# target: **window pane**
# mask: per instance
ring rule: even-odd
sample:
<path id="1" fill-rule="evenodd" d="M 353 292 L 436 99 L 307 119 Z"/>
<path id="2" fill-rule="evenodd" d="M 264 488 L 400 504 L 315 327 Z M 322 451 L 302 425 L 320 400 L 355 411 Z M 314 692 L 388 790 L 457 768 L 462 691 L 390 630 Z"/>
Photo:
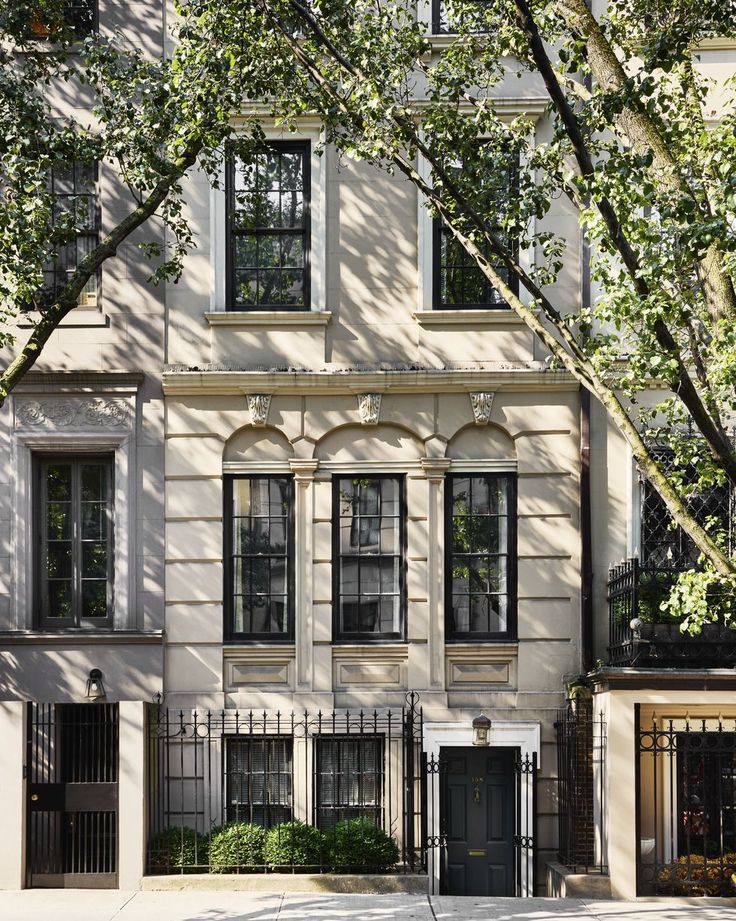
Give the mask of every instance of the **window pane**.
<path id="1" fill-rule="evenodd" d="M 83 457 L 64 460 L 39 460 L 42 494 L 46 500 L 37 519 L 41 536 L 41 581 L 37 591 L 42 622 L 67 621 L 76 626 L 89 617 L 99 621 L 110 617 L 111 579 L 110 540 L 112 536 L 112 463 L 110 459 Z"/>
<path id="2" fill-rule="evenodd" d="M 506 475 L 450 477 L 451 488 L 449 494 L 453 514 L 449 521 L 450 532 L 447 536 L 448 556 L 447 580 L 450 594 L 449 629 L 451 635 L 498 634 L 508 631 L 508 497 L 510 482 Z"/>
<path id="3" fill-rule="evenodd" d="M 291 480 L 287 477 L 239 477 L 232 479 L 232 519 L 233 551 L 230 560 L 231 586 L 233 601 L 232 633 L 237 634 L 272 634 L 287 633 L 289 629 L 290 555 L 290 512 Z"/>
<path id="4" fill-rule="evenodd" d="M 381 738 L 330 739 L 322 738 L 317 741 L 318 762 L 317 767 L 318 826 L 323 829 L 331 827 L 339 821 L 361 817 L 369 819 L 377 824 L 381 824 L 383 777 L 383 747 Z"/>
<path id="5" fill-rule="evenodd" d="M 248 822 L 266 827 L 270 827 L 292 819 L 292 743 L 290 739 L 262 739 L 228 738 L 226 746 L 226 788 L 228 821 Z"/>
<path id="6" fill-rule="evenodd" d="M 308 190 L 304 190 L 303 167 L 308 148 L 306 144 L 299 149 L 274 142 L 268 150 L 253 154 L 249 165 L 236 160 L 234 171 L 235 190 L 231 200 L 230 231 L 234 242 L 232 288 L 235 306 L 303 309 L 305 302 L 307 236 L 305 215 Z"/>
<path id="7" fill-rule="evenodd" d="M 339 628 L 342 633 L 398 636 L 401 632 L 401 479 L 397 477 L 338 478 L 335 495 L 335 507 L 339 537 Z"/>

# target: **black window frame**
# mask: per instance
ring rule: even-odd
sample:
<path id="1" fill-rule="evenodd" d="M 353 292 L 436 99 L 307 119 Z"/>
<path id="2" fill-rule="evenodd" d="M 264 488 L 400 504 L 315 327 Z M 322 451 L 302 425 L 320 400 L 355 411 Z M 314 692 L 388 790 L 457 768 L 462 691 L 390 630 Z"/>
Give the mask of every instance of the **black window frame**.
<path id="1" fill-rule="evenodd" d="M 59 22 L 63 22 L 64 26 L 71 31 L 71 35 L 74 40 L 80 42 L 89 36 L 99 32 L 99 0 L 74 0 L 63 4 L 61 17 Z M 28 24 L 28 34 L 30 39 L 40 41 L 48 41 L 53 42 L 55 37 L 44 25 L 43 21 L 38 21 L 38 26 L 34 29 L 33 18 Z M 89 9 L 90 17 L 89 27 L 78 29 L 77 13 L 85 13 Z M 46 33 L 42 32 L 45 27 L 47 29 Z"/>
<path id="2" fill-rule="evenodd" d="M 380 733 L 359 733 L 352 734 L 320 734 L 314 737 L 312 775 L 314 779 L 313 820 L 314 826 L 323 831 L 333 828 L 337 822 L 347 819 L 362 818 L 370 820 L 378 827 L 384 828 L 385 792 L 387 788 L 386 767 L 386 737 Z M 339 802 L 328 804 L 322 803 L 325 776 L 331 776 L 330 772 L 322 770 L 321 756 L 325 745 L 335 745 L 339 747 L 348 744 L 364 745 L 369 744 L 377 747 L 376 770 L 369 772 L 364 771 L 360 774 L 370 773 L 374 774 L 377 794 L 375 806 L 362 803 Z M 334 816 L 334 821 L 326 824 L 323 820 L 323 813 L 328 813 Z"/>
<path id="3" fill-rule="evenodd" d="M 455 30 L 448 27 L 443 27 L 443 4 L 442 0 L 432 0 L 431 23 L 432 36 L 451 36 L 460 34 Z M 473 34 L 484 34 L 488 30 L 474 30 Z"/>
<path id="4" fill-rule="evenodd" d="M 283 822 L 293 821 L 294 815 L 294 736 L 282 734 L 224 734 L 223 764 L 225 777 L 224 790 L 224 813 L 228 822 L 245 822 L 257 825 L 267 829 Z M 272 800 L 273 784 L 264 780 L 263 788 L 266 795 L 265 802 L 252 801 L 251 780 L 246 781 L 249 789 L 249 799 L 233 802 L 233 797 L 237 794 L 235 777 L 242 773 L 232 769 L 231 757 L 235 746 L 247 747 L 247 760 L 250 770 L 241 774 L 250 778 L 262 772 L 252 771 L 253 755 L 252 745 L 263 745 L 266 755 L 263 765 L 268 765 L 269 761 L 278 765 L 284 763 L 277 757 L 276 746 L 282 744 L 287 755 L 285 762 L 287 769 L 264 770 L 262 775 L 282 777 L 289 776 L 287 802 L 276 802 Z M 258 810 L 262 810 L 264 821 L 258 821 L 256 817 Z M 277 790 L 281 791 L 281 780 L 276 780 Z M 272 808 L 274 813 L 267 815 Z"/>
<path id="5" fill-rule="evenodd" d="M 233 228 L 235 189 L 235 166 L 236 154 L 230 150 L 226 160 L 226 281 L 225 285 L 226 311 L 233 312 L 268 312 L 272 311 L 307 312 L 311 311 L 311 192 L 311 144 L 310 140 L 288 141 L 269 141 L 259 153 L 274 150 L 301 153 L 302 157 L 303 211 L 303 228 L 298 233 L 303 237 L 303 305 L 284 304 L 248 305 L 236 305 L 234 297 L 235 286 L 234 281 L 235 266 L 234 261 L 235 238 L 239 235 Z M 268 228 L 251 230 L 247 233 L 255 236 L 296 234 L 298 232 Z"/>
<path id="6" fill-rule="evenodd" d="M 64 200 L 72 200 L 88 197 L 92 199 L 92 212 L 94 224 L 90 229 L 78 231 L 70 242 L 57 244 L 57 259 L 49 259 L 43 266 L 44 282 L 32 302 L 23 306 L 24 311 L 42 309 L 54 301 L 80 263 L 78 240 L 83 239 L 91 241 L 91 250 L 99 245 L 101 233 L 101 209 L 99 189 L 99 163 L 74 160 L 66 163 L 58 163 L 50 169 L 47 178 L 48 190 L 53 200 L 52 227 L 56 223 L 57 202 Z M 94 304 L 84 304 L 83 299 L 87 293 L 86 286 L 77 298 L 77 308 L 99 310 L 101 302 L 101 272 L 99 268 L 94 275 Z M 70 169 L 72 173 L 73 192 L 69 193 L 55 191 L 56 173 L 62 168 Z M 78 172 L 82 167 L 89 168 L 92 174 L 92 192 L 87 192 L 83 186 L 78 187 Z M 76 250 L 73 264 L 68 269 L 58 263 L 63 250 L 73 245 Z M 66 210 L 61 208 L 58 213 L 62 213 Z"/>
<path id="7" fill-rule="evenodd" d="M 513 472 L 481 471 L 458 471 L 447 474 L 445 480 L 444 576 L 445 584 L 445 621 L 446 643 L 467 643 L 491 641 L 517 641 L 518 577 L 518 514 L 517 510 L 518 476 Z M 505 479 L 507 483 L 507 520 L 508 524 L 507 543 L 507 627 L 506 631 L 490 632 L 462 632 L 454 629 L 453 612 L 453 582 L 452 578 L 453 558 L 453 480 L 461 478 Z"/>
<path id="8" fill-rule="evenodd" d="M 113 454 L 106 452 L 52 454 L 40 453 L 33 456 L 34 487 L 32 501 L 34 539 L 33 544 L 33 601 L 34 621 L 38 629 L 66 631 L 110 630 L 114 625 L 115 599 L 115 460 Z M 82 591 L 81 559 L 82 555 L 81 521 L 80 470 L 82 464 L 105 463 L 108 472 L 107 521 L 107 615 L 103 618 L 82 618 L 81 613 Z M 55 463 L 70 464 L 72 468 L 72 538 L 72 616 L 68 618 L 51 617 L 49 613 L 48 580 L 45 567 L 47 538 L 45 530 L 46 522 L 45 514 L 47 489 L 44 473 L 48 466 Z"/>
<path id="9" fill-rule="evenodd" d="M 293 475 L 286 473 L 253 473 L 241 474 L 225 474 L 223 486 L 224 502 L 223 527 L 224 568 L 224 642 L 232 644 L 266 645 L 279 644 L 290 644 L 294 642 L 295 624 L 295 484 Z M 289 487 L 288 499 L 289 507 L 286 517 L 287 559 L 286 573 L 287 587 L 287 631 L 283 633 L 254 632 L 248 633 L 235 631 L 235 576 L 233 534 L 233 485 L 236 480 L 273 480 L 276 479 L 287 480 Z"/>
<path id="10" fill-rule="evenodd" d="M 332 481 L 332 566 L 333 588 L 333 644 L 360 642 L 362 644 L 404 642 L 406 638 L 407 606 L 406 583 L 407 556 L 406 552 L 407 532 L 406 476 L 401 473 L 367 473 L 334 473 Z M 343 479 L 386 480 L 392 479 L 397 481 L 399 492 L 399 588 L 398 592 L 399 604 L 400 631 L 381 634 L 341 630 L 341 594 L 340 590 L 342 553 L 340 547 L 340 482 Z M 375 554 L 380 558 L 382 554 Z"/>
<path id="11" fill-rule="evenodd" d="M 432 309 L 449 311 L 464 310 L 480 310 L 495 311 L 512 309 L 497 291 L 499 302 L 485 302 L 443 303 L 441 294 L 442 288 L 442 244 L 444 236 L 453 237 L 451 232 L 439 215 L 432 219 Z M 514 163 L 510 171 L 509 196 L 518 195 L 519 171 L 518 163 Z M 519 293 L 519 281 L 517 276 L 510 272 L 507 284 L 516 297 Z M 512 257 L 517 260 L 521 242 L 516 238 L 509 240 Z M 496 290 L 484 277 L 483 282 L 491 291 Z M 473 265 L 471 269 L 480 274 L 480 269 Z M 477 144 L 484 145 L 484 139 L 480 138 Z M 471 256 L 465 252 L 465 258 L 472 261 Z M 455 241 L 459 247 L 459 242 Z"/>

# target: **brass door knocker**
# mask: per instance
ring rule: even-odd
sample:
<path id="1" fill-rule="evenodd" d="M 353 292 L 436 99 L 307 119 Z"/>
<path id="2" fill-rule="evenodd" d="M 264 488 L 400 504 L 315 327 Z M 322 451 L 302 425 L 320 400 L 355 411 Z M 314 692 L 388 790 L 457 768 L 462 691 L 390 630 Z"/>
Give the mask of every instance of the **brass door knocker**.
<path id="1" fill-rule="evenodd" d="M 472 777 L 471 780 L 474 785 L 473 794 L 473 799 L 474 803 L 479 804 L 481 803 L 481 795 L 480 786 L 483 782 L 483 777 Z"/>

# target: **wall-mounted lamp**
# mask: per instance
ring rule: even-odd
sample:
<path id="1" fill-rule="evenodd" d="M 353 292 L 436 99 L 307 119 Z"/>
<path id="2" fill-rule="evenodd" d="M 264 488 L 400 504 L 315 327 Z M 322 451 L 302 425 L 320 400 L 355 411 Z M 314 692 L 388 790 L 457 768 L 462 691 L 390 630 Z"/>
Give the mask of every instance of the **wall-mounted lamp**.
<path id="1" fill-rule="evenodd" d="M 490 745 L 490 740 L 491 720 L 482 713 L 474 719 L 472 723 L 473 735 L 473 745 L 478 746 L 486 746 Z"/>
<path id="2" fill-rule="evenodd" d="M 97 700 L 105 698 L 106 694 L 102 678 L 102 672 L 99 668 L 94 668 L 89 671 L 89 676 L 86 683 L 86 689 L 85 696 L 90 700 Z"/>

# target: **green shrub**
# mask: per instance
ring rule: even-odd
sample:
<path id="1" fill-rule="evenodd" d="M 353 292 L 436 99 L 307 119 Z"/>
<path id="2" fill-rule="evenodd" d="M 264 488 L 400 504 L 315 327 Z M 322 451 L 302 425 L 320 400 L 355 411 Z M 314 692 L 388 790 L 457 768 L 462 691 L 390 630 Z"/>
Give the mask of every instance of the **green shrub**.
<path id="1" fill-rule="evenodd" d="M 263 864 L 263 854 L 265 831 L 261 826 L 235 822 L 212 830 L 210 837 L 209 854 L 211 871 L 216 873 L 231 872 L 243 867 L 256 867 Z"/>
<path id="2" fill-rule="evenodd" d="M 326 853 L 327 860 L 332 867 L 339 870 L 359 870 L 363 869 L 378 870 L 390 868 L 396 864 L 399 858 L 399 850 L 396 841 L 385 831 L 366 818 L 357 818 L 339 822 L 331 829 L 325 833 Z"/>
<path id="3" fill-rule="evenodd" d="M 169 869 L 196 868 L 208 865 L 208 838 L 190 827 L 178 827 L 172 826 L 157 834 L 151 842 L 150 857 L 151 871 L 165 871 Z"/>
<path id="4" fill-rule="evenodd" d="M 263 854 L 265 862 L 272 866 L 310 866 L 319 864 L 322 850 L 322 836 L 319 830 L 300 821 L 293 821 L 280 824 L 270 829 L 266 834 Z"/>

